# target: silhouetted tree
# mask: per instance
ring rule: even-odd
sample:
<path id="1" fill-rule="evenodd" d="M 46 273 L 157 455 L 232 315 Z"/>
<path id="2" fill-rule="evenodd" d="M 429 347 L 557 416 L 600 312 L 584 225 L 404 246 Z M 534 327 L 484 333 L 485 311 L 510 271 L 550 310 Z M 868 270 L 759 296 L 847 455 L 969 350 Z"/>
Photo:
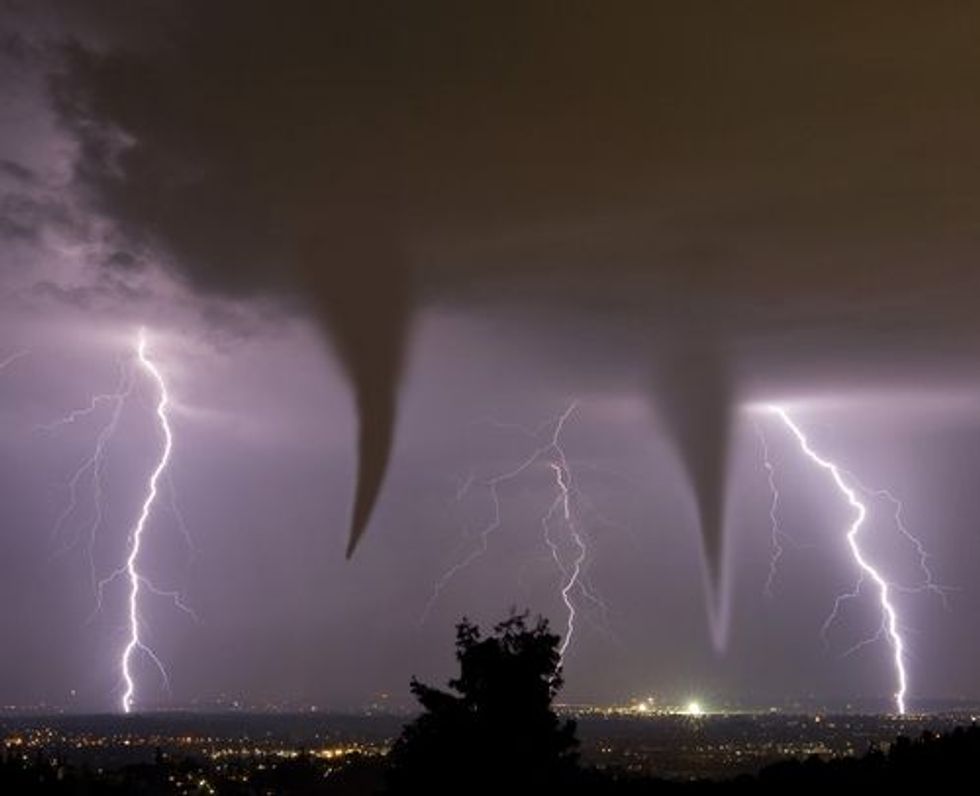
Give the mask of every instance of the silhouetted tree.
<path id="1" fill-rule="evenodd" d="M 433 688 L 413 678 L 410 688 L 424 709 L 423 714 L 404 728 L 390 755 L 389 785 L 392 791 L 400 793 L 464 792 L 469 793 L 502 792 L 503 788 L 516 788 L 518 793 L 533 787 L 552 787 L 569 781 L 577 769 L 575 722 L 561 721 L 552 709 L 552 701 L 562 684 L 559 649 L 560 637 L 549 632 L 547 621 L 540 617 L 532 628 L 526 625 L 527 613 L 514 615 L 495 626 L 493 635 L 483 638 L 478 627 L 465 619 L 457 626 L 456 653 L 461 673 L 448 684 L 453 693 Z"/>

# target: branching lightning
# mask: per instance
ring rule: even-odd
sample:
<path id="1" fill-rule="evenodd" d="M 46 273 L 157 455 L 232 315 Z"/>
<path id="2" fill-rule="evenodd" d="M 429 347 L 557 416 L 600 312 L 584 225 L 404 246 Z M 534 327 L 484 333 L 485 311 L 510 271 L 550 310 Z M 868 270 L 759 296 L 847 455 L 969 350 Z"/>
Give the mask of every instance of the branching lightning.
<path id="1" fill-rule="evenodd" d="M 436 582 L 422 617 L 423 623 L 442 592 L 456 576 L 488 551 L 490 537 L 502 526 L 500 487 L 526 473 L 536 464 L 544 462 L 554 477 L 555 496 L 540 520 L 544 542 L 560 575 L 559 595 L 566 610 L 566 626 L 560 649 L 562 660 L 573 639 L 577 616 L 575 594 L 580 596 L 597 607 L 605 616 L 606 606 L 589 584 L 584 572 L 589 553 L 587 539 L 578 528 L 574 504 L 579 496 L 574 484 L 571 470 L 561 439 L 566 424 L 577 408 L 574 401 L 560 415 L 534 429 L 510 423 L 491 422 L 495 427 L 515 430 L 531 439 L 537 439 L 550 428 L 549 437 L 515 467 L 481 482 L 470 473 L 455 494 L 458 502 L 475 484 L 486 488 L 491 502 L 491 517 L 478 534 L 477 545 L 465 556 L 447 570 Z M 557 538 L 556 531 L 560 526 L 565 532 L 564 538 Z M 565 552 L 571 547 L 571 555 Z"/>
<path id="2" fill-rule="evenodd" d="M 882 622 L 878 632 L 872 638 L 861 643 L 859 647 L 884 636 L 892 649 L 892 660 L 896 681 L 893 697 L 897 713 L 903 716 L 906 712 L 906 696 L 908 688 L 908 677 L 905 664 L 906 646 L 901 631 L 897 612 L 891 598 L 892 586 L 872 563 L 868 561 L 859 543 L 859 538 L 868 515 L 868 508 L 859 496 L 862 487 L 850 483 L 845 471 L 813 450 L 806 435 L 785 410 L 773 405 L 770 410 L 779 417 L 797 441 L 802 451 L 810 460 L 830 474 L 835 485 L 854 512 L 854 517 L 846 533 L 846 538 L 851 555 L 859 569 L 861 579 L 856 589 L 838 598 L 831 614 L 824 626 L 825 630 L 834 620 L 843 601 L 857 595 L 865 577 L 873 582 L 877 590 Z"/>
<path id="3" fill-rule="evenodd" d="M 892 508 L 893 523 L 898 532 L 912 547 L 916 553 L 917 566 L 923 577 L 922 583 L 916 586 L 909 586 L 901 584 L 891 584 L 897 592 L 914 594 L 928 592 L 938 597 L 946 610 L 949 610 L 948 593 L 954 589 L 937 582 L 929 564 L 932 557 L 925 548 L 921 540 L 910 531 L 903 518 L 904 505 L 901 500 L 887 489 L 877 489 L 866 486 L 851 473 L 845 470 L 844 472 L 850 481 L 856 485 L 867 497 L 886 501 Z"/>
<path id="4" fill-rule="evenodd" d="M 770 500 L 768 512 L 771 553 L 767 575 L 763 590 L 766 597 L 773 598 L 774 588 L 781 562 L 788 546 L 798 549 L 808 547 L 786 531 L 779 517 L 782 498 L 776 473 L 776 466 L 770 450 L 766 435 L 760 424 L 753 420 L 754 427 L 759 440 L 761 457 L 767 485 L 770 493 Z"/>
<path id="5" fill-rule="evenodd" d="M 52 534 L 56 541 L 62 537 L 65 524 L 79 511 L 81 487 L 90 485 L 92 497 L 92 519 L 85 524 L 86 532 L 77 531 L 67 542 L 62 542 L 55 552 L 62 553 L 73 548 L 85 538 L 95 605 L 91 619 L 102 610 L 106 588 L 117 580 L 126 582 L 126 623 L 127 641 L 118 660 L 123 689 L 120 705 L 124 713 L 132 712 L 136 701 L 136 683 L 133 668 L 138 652 L 158 669 L 164 686 L 169 690 L 169 677 L 160 658 L 143 638 L 140 605 L 145 594 L 163 598 L 195 620 L 197 616 L 185 603 L 179 591 L 160 588 L 151 582 L 140 566 L 140 557 L 151 514 L 161 498 L 168 498 L 175 524 L 193 555 L 194 550 L 191 538 L 176 501 L 176 495 L 168 468 L 173 448 L 173 433 L 169 417 L 170 398 L 163 374 L 149 354 L 146 330 L 140 328 L 134 346 L 135 362 L 152 383 L 156 396 L 154 422 L 162 438 L 162 446 L 146 484 L 146 489 L 135 524 L 127 534 L 126 553 L 123 563 L 104 577 L 98 577 L 95 556 L 95 547 L 104 519 L 104 471 L 111 443 L 117 434 L 122 414 L 135 388 L 135 371 L 131 360 L 120 360 L 118 381 L 114 391 L 93 395 L 86 405 L 72 410 L 52 422 L 36 427 L 36 431 L 53 435 L 108 408 L 108 417 L 98 429 L 92 450 L 68 478 L 68 500 L 55 522 Z"/>
<path id="6" fill-rule="evenodd" d="M 98 432 L 92 452 L 72 474 L 68 481 L 68 500 L 64 508 L 57 518 L 52 530 L 52 539 L 57 542 L 61 537 L 64 523 L 75 514 L 78 507 L 79 487 L 83 479 L 90 474 L 93 502 L 93 515 L 85 535 L 90 579 L 96 602 L 95 613 L 101 606 L 102 590 L 99 583 L 95 558 L 95 548 L 104 513 L 103 496 L 103 474 L 109 443 L 115 435 L 125 402 L 132 391 L 131 372 L 124 362 L 119 363 L 119 379 L 115 392 L 94 395 L 85 407 L 72 410 L 57 420 L 37 427 L 37 431 L 52 434 L 94 414 L 103 405 L 111 407 L 108 419 Z M 61 545 L 56 552 L 64 553 L 78 545 L 83 537 L 81 531 L 76 531 L 74 537 Z"/>
<path id="7" fill-rule="evenodd" d="M 567 623 L 566 632 L 559 649 L 559 656 L 562 661 L 566 651 L 573 638 L 576 614 L 575 606 L 570 596 L 571 591 L 579 582 L 582 567 L 588 552 L 586 545 L 577 530 L 571 513 L 570 477 L 562 452 L 560 462 L 551 462 L 550 466 L 555 476 L 558 494 L 552 506 L 542 519 L 546 543 L 550 549 L 554 560 L 564 579 L 564 584 L 561 590 L 561 596 L 567 610 Z M 549 521 L 558 507 L 571 539 L 576 549 L 576 553 L 570 567 L 566 567 L 561 558 L 559 547 L 551 537 Z"/>

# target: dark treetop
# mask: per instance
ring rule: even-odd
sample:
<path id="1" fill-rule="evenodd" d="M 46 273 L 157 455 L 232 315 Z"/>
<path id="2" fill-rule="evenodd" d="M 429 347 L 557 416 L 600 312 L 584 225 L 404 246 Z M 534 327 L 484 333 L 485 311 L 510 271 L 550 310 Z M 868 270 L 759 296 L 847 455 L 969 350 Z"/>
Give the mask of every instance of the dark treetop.
<path id="1" fill-rule="evenodd" d="M 562 684 L 558 636 L 550 633 L 545 619 L 528 628 L 525 614 L 514 614 L 494 627 L 493 636 L 482 638 L 479 628 L 465 619 L 457 626 L 456 653 L 461 674 L 449 682 L 450 692 L 431 687 L 413 678 L 411 688 L 425 712 L 406 727 L 391 752 L 391 788 L 397 792 L 420 792 L 446 788 L 500 792 L 500 788 L 555 786 L 570 776 L 577 765 L 575 722 L 560 721 L 550 705 Z"/>

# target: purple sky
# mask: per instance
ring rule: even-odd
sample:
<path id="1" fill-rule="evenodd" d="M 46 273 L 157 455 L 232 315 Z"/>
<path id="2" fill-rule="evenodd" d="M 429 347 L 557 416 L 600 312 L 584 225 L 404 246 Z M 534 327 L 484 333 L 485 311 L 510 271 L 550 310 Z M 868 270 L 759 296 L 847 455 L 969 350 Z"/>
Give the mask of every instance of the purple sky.
<path id="1" fill-rule="evenodd" d="M 382 52 L 374 36 L 326 42 L 307 63 L 342 78 L 328 88 L 329 115 L 291 96 L 290 26 L 268 42 L 249 81 L 225 83 L 255 35 L 256 15 L 211 18 L 151 2 L 144 17 L 111 20 L 97 3 L 4 4 L 0 81 L 0 357 L 26 352 L 0 371 L 0 704 L 115 709 L 125 625 L 124 589 L 114 582 L 96 616 L 87 552 L 94 498 L 90 481 L 80 481 L 77 509 L 56 529 L 73 471 L 90 455 L 109 406 L 53 432 L 39 428 L 116 386 L 121 364 L 135 379 L 103 464 L 103 520 L 92 552 L 99 576 L 119 567 L 160 445 L 152 384 L 132 359 L 139 326 L 171 390 L 175 450 L 141 561 L 158 586 L 178 590 L 200 619 L 192 622 L 161 597 L 146 600 L 145 633 L 171 674 L 171 695 L 141 661 L 139 705 L 182 705 L 226 696 L 257 704 L 288 700 L 357 707 L 385 692 L 406 703 L 409 676 L 439 681 L 450 673 L 452 626 L 462 615 L 487 623 L 523 606 L 566 628 L 560 578 L 540 525 L 557 492 L 546 459 L 499 487 L 501 520 L 482 555 L 445 586 L 421 622 L 439 576 L 474 550 L 494 511 L 486 481 L 519 465 L 538 444 L 510 423 L 531 429 L 577 403 L 561 438 L 577 493 L 572 510 L 590 549 L 584 575 L 606 610 L 574 591 L 579 616 L 565 665 L 567 701 L 621 701 L 651 693 L 667 701 L 888 696 L 894 685 L 885 641 L 841 655 L 878 628 L 873 589 L 849 605 L 823 645 L 819 631 L 837 596 L 857 578 L 843 535 L 850 515 L 827 475 L 805 460 L 784 427 L 756 407 L 770 401 L 786 404 L 820 450 L 869 484 L 902 497 L 904 521 L 925 543 L 937 582 L 950 587 L 947 611 L 933 593 L 896 594 L 908 647 L 911 697 L 978 697 L 980 517 L 975 239 L 976 110 L 962 111 L 971 91 L 949 76 L 977 63 L 955 17 L 856 24 L 854 35 L 811 33 L 792 46 L 784 19 L 739 31 L 767 43 L 763 55 L 722 34 L 727 21 L 706 15 L 659 20 L 679 27 L 682 41 L 630 66 L 649 73 L 666 106 L 633 118 L 646 85 L 620 74 L 638 42 L 626 42 L 622 64 L 603 57 L 624 20 L 590 34 L 585 19 L 566 20 L 568 41 L 595 43 L 580 69 L 536 13 L 504 43 L 427 9 L 394 33 L 373 19 L 341 19 L 353 31 L 394 37 Z M 377 429 L 389 385 L 397 397 L 392 451 L 363 541 L 346 561 L 361 428 Z M 896 533 L 887 501 L 870 501 L 866 549 L 898 583 L 917 584 L 914 549 Z M 755 421 L 769 442 L 787 540 L 771 598 L 763 594 L 770 557 L 769 492 Z M 705 575 L 725 557 L 720 599 L 729 613 L 727 648 L 714 648 Z M 723 37 L 707 77 L 684 60 L 701 30 Z M 469 59 L 447 45 L 452 33 L 481 45 Z M 615 86 L 607 92 L 587 80 L 589 58 Z M 540 44 L 542 63 L 520 60 L 528 41 Z M 458 83 L 442 77 L 451 58 L 461 58 Z M 218 39 L 188 35 L 227 20 Z M 86 49 L 63 60 L 66 33 Z M 149 9 L 175 27 L 155 33 Z M 566 67 L 578 93 L 558 91 Z M 378 146 L 374 124 L 398 135 Z M 724 544 L 707 526 L 719 511 Z M 658 137 L 649 152 L 635 129 Z M 62 71 L 53 96 L 44 77 Z M 180 81 L 195 66 L 200 84 Z"/>

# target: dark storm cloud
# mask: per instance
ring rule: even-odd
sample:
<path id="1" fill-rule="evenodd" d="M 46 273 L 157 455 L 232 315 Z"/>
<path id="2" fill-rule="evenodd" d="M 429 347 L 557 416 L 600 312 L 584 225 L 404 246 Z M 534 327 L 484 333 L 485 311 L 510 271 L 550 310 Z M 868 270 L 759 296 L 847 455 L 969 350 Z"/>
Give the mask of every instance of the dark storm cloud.
<path id="1" fill-rule="evenodd" d="M 512 4 L 294 2 L 285 7 L 239 2 L 176 5 L 153 42 L 144 29 L 131 48 L 70 46 L 54 88 L 61 116 L 82 146 L 76 175 L 95 203 L 135 240 L 170 253 L 173 264 L 203 289 L 236 294 L 303 294 L 332 340 L 352 382 L 360 416 L 360 467 L 350 540 L 352 550 L 369 519 L 391 448 L 404 343 L 414 310 L 424 302 L 521 301 L 555 313 L 577 313 L 593 331 L 627 323 L 643 330 L 650 345 L 629 353 L 647 370 L 697 494 L 710 570 L 717 572 L 721 546 L 724 453 L 732 404 L 755 389 L 961 375 L 978 349 L 974 302 L 979 270 L 980 103 L 978 99 L 980 12 L 965 5 L 841 4 Z"/>

